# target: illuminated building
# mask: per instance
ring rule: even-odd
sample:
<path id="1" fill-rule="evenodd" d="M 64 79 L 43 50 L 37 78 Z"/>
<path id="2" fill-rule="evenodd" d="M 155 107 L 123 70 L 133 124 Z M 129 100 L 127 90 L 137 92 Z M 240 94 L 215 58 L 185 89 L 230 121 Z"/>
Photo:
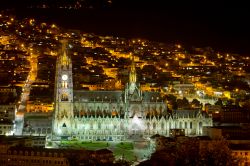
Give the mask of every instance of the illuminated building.
<path id="1" fill-rule="evenodd" d="M 0 135 L 12 135 L 13 134 L 13 130 L 14 126 L 12 121 L 8 120 L 6 120 L 0 119 Z"/>
<path id="2" fill-rule="evenodd" d="M 54 138 L 63 137 L 68 137 L 72 136 L 84 140 L 114 140 L 118 141 L 130 139 L 146 138 L 155 134 L 159 134 L 169 136 L 170 129 L 184 129 L 186 135 L 202 135 L 202 126 L 212 126 L 212 118 L 207 115 L 206 113 L 198 111 L 177 111 L 172 113 L 168 113 L 166 104 L 162 99 L 159 92 L 145 92 L 141 90 L 140 85 L 137 81 L 136 68 L 133 60 L 130 70 L 129 81 L 126 85 L 124 91 L 95 91 L 73 90 L 72 63 L 70 58 L 67 54 L 66 44 L 64 42 L 61 54 L 58 58 L 57 62 L 55 90 L 55 104 L 53 122 L 53 134 Z"/>
<path id="3" fill-rule="evenodd" d="M 52 112 L 53 110 L 53 103 L 49 103 L 34 101 L 28 101 L 27 104 L 27 112 Z"/>
<path id="4" fill-rule="evenodd" d="M 69 166 L 69 164 L 68 160 L 65 156 L 65 150 L 51 149 L 43 149 L 27 147 L 20 147 L 16 146 L 18 147 L 10 147 L 5 154 L 0 154 L 1 157 L 0 162 L 1 165 L 11 165 L 16 166 L 21 165 L 25 166 L 32 165 L 47 165 L 51 166 L 56 165 L 65 166 Z"/>

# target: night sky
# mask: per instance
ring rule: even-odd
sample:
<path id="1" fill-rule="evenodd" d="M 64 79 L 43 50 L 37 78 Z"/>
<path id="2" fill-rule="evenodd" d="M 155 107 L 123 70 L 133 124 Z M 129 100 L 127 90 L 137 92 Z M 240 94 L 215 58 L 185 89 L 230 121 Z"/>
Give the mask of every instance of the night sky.
<path id="1" fill-rule="evenodd" d="M 180 1 L 175 2 L 171 1 L 165 1 L 165 3 L 159 0 L 114 0 L 111 6 L 107 6 L 104 0 L 94 0 L 89 3 L 93 5 L 92 10 L 62 11 L 53 10 L 45 12 L 41 10 L 37 10 L 30 12 L 20 10 L 24 6 L 30 3 L 30 0 L 22 1 L 10 0 L 2 2 L 2 8 L 6 8 L 12 6 L 18 6 L 19 10 L 17 14 L 21 16 L 24 15 L 33 15 L 38 18 L 44 20 L 54 21 L 66 27 L 80 29 L 86 32 L 92 32 L 103 35 L 112 35 L 126 37 L 136 37 L 145 38 L 157 41 L 166 42 L 178 42 L 186 45 L 205 46 L 211 46 L 216 49 L 220 49 L 227 52 L 244 53 L 250 54 L 250 31 L 249 33 L 250 27 L 249 23 L 250 19 L 250 11 L 247 4 L 240 3 L 239 1 L 230 3 L 219 3 L 211 1 L 203 1 L 199 3 L 193 1 L 189 1 L 184 3 Z M 21 1 L 23 5 L 19 5 Z"/>

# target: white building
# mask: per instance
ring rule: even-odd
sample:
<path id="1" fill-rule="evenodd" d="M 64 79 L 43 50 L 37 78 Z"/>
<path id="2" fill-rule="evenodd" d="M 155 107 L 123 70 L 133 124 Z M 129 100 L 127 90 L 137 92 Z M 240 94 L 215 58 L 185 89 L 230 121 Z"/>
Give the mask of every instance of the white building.
<path id="1" fill-rule="evenodd" d="M 157 134 L 169 136 L 169 130 L 177 128 L 185 130 L 186 135 L 202 135 L 202 126 L 212 126 L 212 118 L 206 114 L 199 111 L 181 111 L 170 113 L 167 110 L 166 104 L 161 98 L 160 94 L 156 92 L 144 92 L 140 90 L 140 85 L 137 81 L 136 72 L 134 63 L 132 63 L 129 76 L 129 81 L 125 87 L 124 91 L 95 91 L 73 90 L 72 63 L 70 58 L 67 53 L 65 42 L 61 54 L 58 58 L 57 63 L 55 90 L 55 107 L 53 121 L 53 136 L 59 137 L 62 136 L 73 136 L 79 139 L 90 140 L 117 140 L 117 141 L 129 139 L 145 138 Z"/>

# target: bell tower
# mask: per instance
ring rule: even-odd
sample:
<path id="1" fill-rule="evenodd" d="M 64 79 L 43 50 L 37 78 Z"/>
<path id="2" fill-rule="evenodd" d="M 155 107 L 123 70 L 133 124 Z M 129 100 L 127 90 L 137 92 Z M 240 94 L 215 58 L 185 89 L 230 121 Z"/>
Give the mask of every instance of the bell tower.
<path id="1" fill-rule="evenodd" d="M 135 116 L 140 117 L 142 117 L 142 108 L 139 106 L 142 102 L 142 92 L 140 89 L 140 85 L 137 81 L 136 69 L 134 60 L 134 56 L 132 56 L 131 60 L 132 62 L 130 68 L 129 78 L 129 82 L 126 85 L 124 94 L 125 104 L 126 109 L 125 107 L 126 113 L 125 111 L 125 116 L 131 118 Z"/>
<path id="2" fill-rule="evenodd" d="M 55 88 L 54 107 L 53 128 L 53 133 L 56 135 L 68 135 L 72 132 L 71 128 L 73 113 L 73 87 L 72 68 L 72 64 L 71 59 L 68 54 L 68 45 L 66 40 L 62 40 L 61 42 L 62 44 L 62 48 L 59 52 L 56 65 L 55 84 Z"/>
<path id="3" fill-rule="evenodd" d="M 136 69 L 134 61 L 134 55 L 132 58 L 132 62 L 129 75 L 129 93 L 132 94 L 133 94 L 136 89 L 137 77 L 136 73 Z"/>
<path id="4" fill-rule="evenodd" d="M 140 88 L 140 84 L 137 83 L 136 66 L 135 68 L 134 56 L 132 56 L 131 61 L 132 59 L 132 63 L 130 69 L 129 77 L 129 81 L 126 85 L 125 94 L 125 99 L 131 101 L 141 101 L 142 99 L 142 94 Z"/>

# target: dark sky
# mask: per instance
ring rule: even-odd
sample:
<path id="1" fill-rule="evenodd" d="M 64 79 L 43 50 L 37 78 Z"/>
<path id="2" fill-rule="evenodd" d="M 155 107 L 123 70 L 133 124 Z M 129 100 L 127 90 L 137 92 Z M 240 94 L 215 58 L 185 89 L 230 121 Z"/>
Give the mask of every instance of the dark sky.
<path id="1" fill-rule="evenodd" d="M 246 53 L 250 53 L 250 12 L 249 5 L 240 1 L 227 2 L 223 1 L 218 2 L 202 0 L 204 1 L 194 1 L 190 0 L 186 1 L 164 1 L 154 0 L 148 1 L 136 1 L 139 2 L 134 4 L 132 0 L 124 1 L 115 0 L 117 1 L 117 7 L 121 10 L 138 10 L 142 12 L 145 18 L 141 21 L 148 25 L 147 29 L 147 34 L 149 29 L 154 29 L 153 33 L 160 40 L 172 40 L 204 46 L 205 45 L 209 45 L 220 48 L 227 51 Z M 146 2 L 144 3 L 138 3 L 140 2 Z"/>
<path id="2" fill-rule="evenodd" d="M 38 11 L 31 13 L 19 11 L 18 15 L 34 15 L 37 17 L 59 22 L 59 23 L 68 27 L 77 28 L 87 32 L 92 32 L 102 34 L 130 37 L 140 37 L 158 41 L 169 42 L 177 42 L 199 46 L 210 46 L 223 49 L 224 51 L 231 52 L 246 53 L 250 54 L 250 24 L 250 11 L 247 4 L 244 4 L 239 1 L 231 2 L 217 2 L 204 0 L 199 2 L 190 0 L 183 1 L 181 0 L 178 1 L 174 0 L 170 1 L 166 0 L 113 0 L 113 3 L 111 7 L 105 7 L 104 0 L 89 0 L 94 7 L 94 10 L 74 11 Z M 1 0 L 0 5 L 3 9 L 6 5 L 13 6 L 24 6 L 32 1 L 30 0 L 22 0 L 24 1 L 11 0 L 7 1 Z"/>

